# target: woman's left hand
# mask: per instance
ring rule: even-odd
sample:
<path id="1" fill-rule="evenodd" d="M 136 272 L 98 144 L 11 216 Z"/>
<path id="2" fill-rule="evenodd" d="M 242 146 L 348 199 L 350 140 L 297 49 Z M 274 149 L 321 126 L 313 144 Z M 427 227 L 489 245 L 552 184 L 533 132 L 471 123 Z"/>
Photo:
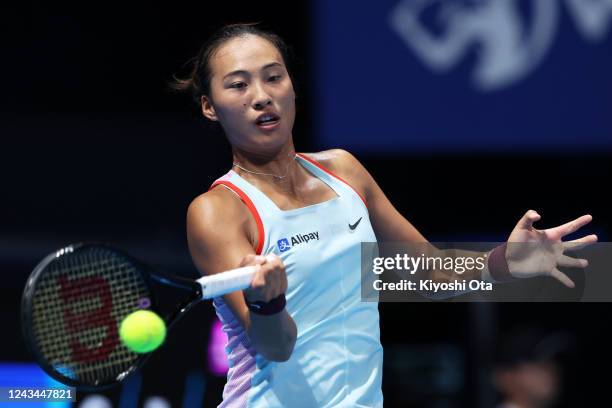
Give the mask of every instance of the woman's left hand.
<path id="1" fill-rule="evenodd" d="M 598 238 L 594 234 L 570 241 L 561 242 L 563 237 L 572 233 L 592 221 L 592 215 L 584 215 L 565 224 L 552 228 L 541 230 L 534 228 L 532 224 L 542 218 L 535 210 L 529 210 L 520 220 L 509 236 L 505 255 L 510 273 L 517 278 L 526 278 L 538 276 L 552 276 L 569 288 L 574 288 L 574 283 L 567 275 L 560 271 L 557 267 L 573 267 L 584 268 L 589 264 L 586 259 L 571 258 L 563 253 L 567 250 L 577 250 L 596 242 Z"/>

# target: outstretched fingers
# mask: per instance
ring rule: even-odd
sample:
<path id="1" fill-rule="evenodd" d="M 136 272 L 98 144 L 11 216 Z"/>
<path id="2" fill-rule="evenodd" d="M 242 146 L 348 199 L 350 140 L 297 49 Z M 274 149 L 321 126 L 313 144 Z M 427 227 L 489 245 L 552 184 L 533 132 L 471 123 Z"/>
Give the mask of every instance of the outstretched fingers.
<path id="1" fill-rule="evenodd" d="M 555 267 L 551 273 L 551 276 L 555 278 L 561 282 L 564 285 L 569 288 L 574 288 L 575 286 L 574 282 L 565 274 Z"/>
<path id="2" fill-rule="evenodd" d="M 587 236 L 577 239 L 570 241 L 562 242 L 563 251 L 569 250 L 570 251 L 575 250 L 579 250 L 598 241 L 598 235 L 592 234 Z"/>
<path id="3" fill-rule="evenodd" d="M 516 227 L 520 227 L 524 229 L 531 229 L 533 223 L 539 220 L 541 217 L 536 211 L 532 210 L 528 210 L 519 221 Z"/>
<path id="4" fill-rule="evenodd" d="M 584 268 L 588 265 L 588 261 L 585 259 L 581 259 L 570 257 L 566 255 L 561 255 L 557 263 L 557 265 L 562 267 L 579 268 Z"/>
<path id="5" fill-rule="evenodd" d="M 547 231 L 554 239 L 559 239 L 576 231 L 585 225 L 592 221 L 592 216 L 588 214 L 580 217 L 574 220 L 559 226 L 551 228 Z"/>

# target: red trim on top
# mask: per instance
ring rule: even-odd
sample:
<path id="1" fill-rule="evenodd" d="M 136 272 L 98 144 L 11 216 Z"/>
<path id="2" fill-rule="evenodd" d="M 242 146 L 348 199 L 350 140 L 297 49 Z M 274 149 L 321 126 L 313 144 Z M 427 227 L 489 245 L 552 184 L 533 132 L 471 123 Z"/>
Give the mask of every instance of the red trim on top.
<path id="1" fill-rule="evenodd" d="M 255 206 L 248 196 L 238 187 L 232 183 L 228 181 L 224 180 L 217 180 L 211 186 L 209 190 L 213 188 L 217 185 L 221 184 L 226 186 L 239 195 L 239 196 L 251 212 L 255 219 L 257 225 L 258 235 L 258 242 L 256 250 L 256 254 L 260 255 L 263 248 L 264 239 L 265 239 L 263 224 L 262 220 Z"/>
<path id="2" fill-rule="evenodd" d="M 298 155 L 332 176 L 336 178 L 341 181 L 347 185 L 357 193 L 363 202 L 367 209 L 368 206 L 367 203 L 365 199 L 353 186 L 343 179 L 322 165 L 318 162 L 300 153 L 295 153 Z"/>

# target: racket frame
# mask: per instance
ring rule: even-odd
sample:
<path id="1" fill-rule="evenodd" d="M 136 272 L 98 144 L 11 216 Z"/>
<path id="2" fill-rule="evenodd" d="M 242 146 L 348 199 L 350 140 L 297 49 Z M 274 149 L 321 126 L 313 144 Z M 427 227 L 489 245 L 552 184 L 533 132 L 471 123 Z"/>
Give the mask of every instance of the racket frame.
<path id="1" fill-rule="evenodd" d="M 40 276 L 53 261 L 67 254 L 92 247 L 110 250 L 119 254 L 132 262 L 142 277 L 149 290 L 151 303 L 148 309 L 156 312 L 156 297 L 150 281 L 155 281 L 164 286 L 170 286 L 188 291 L 190 295 L 185 297 L 173 311 L 162 318 L 166 324 L 168 333 L 183 315 L 202 300 L 202 285 L 196 281 L 183 278 L 155 271 L 152 268 L 126 252 L 110 244 L 94 242 L 82 242 L 69 245 L 48 255 L 40 261 L 28 278 L 22 297 L 21 313 L 22 331 L 25 340 L 26 346 L 43 370 L 54 379 L 66 385 L 75 387 L 80 390 L 93 391 L 115 386 L 139 369 L 146 361 L 152 353 L 141 354 L 128 369 L 119 374 L 115 380 L 93 384 L 88 384 L 76 381 L 59 373 L 43 356 L 38 346 L 34 340 L 35 336 L 32 317 L 32 297 L 36 288 L 36 284 Z"/>

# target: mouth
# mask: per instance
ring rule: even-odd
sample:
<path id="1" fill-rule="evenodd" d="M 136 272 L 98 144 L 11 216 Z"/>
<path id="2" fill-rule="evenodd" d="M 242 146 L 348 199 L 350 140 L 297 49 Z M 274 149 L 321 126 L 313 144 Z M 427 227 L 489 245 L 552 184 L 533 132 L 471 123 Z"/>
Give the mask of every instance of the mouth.
<path id="1" fill-rule="evenodd" d="M 256 126 L 264 130 L 268 130 L 273 129 L 277 127 L 280 121 L 280 117 L 273 113 L 266 113 L 259 116 L 255 122 Z"/>

